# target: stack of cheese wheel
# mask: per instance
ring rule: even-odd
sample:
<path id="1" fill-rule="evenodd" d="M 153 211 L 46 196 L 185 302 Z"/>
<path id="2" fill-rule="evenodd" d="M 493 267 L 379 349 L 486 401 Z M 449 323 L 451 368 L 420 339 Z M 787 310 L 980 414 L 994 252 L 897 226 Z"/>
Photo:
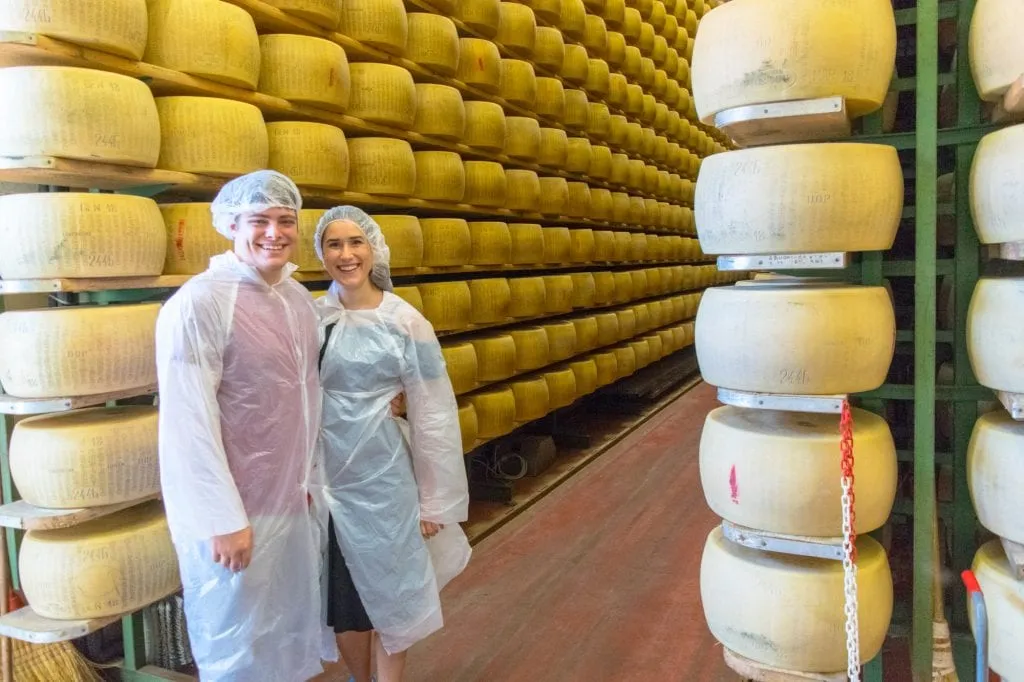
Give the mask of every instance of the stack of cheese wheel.
<path id="1" fill-rule="evenodd" d="M 696 185 L 694 216 L 702 253 L 730 255 L 775 255 L 888 250 L 892 246 L 903 210 L 904 183 L 899 158 L 890 146 L 853 143 L 805 143 L 765 146 L 751 139 L 752 148 L 716 154 L 703 162 Z M 695 345 L 703 379 L 721 389 L 756 395 L 843 396 L 877 388 L 885 381 L 895 348 L 895 314 L 885 287 L 842 284 L 820 279 L 764 276 L 732 286 L 709 289 L 702 298 L 696 318 Z M 863 116 L 882 107 L 894 67 L 897 29 L 889 0 L 868 0 L 853 6 L 797 0 L 795 14 L 784 19 L 756 0 L 733 0 L 707 14 L 694 49 L 693 92 L 699 118 L 709 124 L 722 112 L 744 106 L 842 96 L 852 117 Z M 839 415 L 776 410 L 728 406 L 708 414 L 700 443 L 700 470 L 706 502 L 723 520 L 746 531 L 834 541 L 843 537 Z M 709 629 L 730 653 L 758 664 L 804 677 L 847 670 L 843 563 L 745 547 L 729 541 L 721 528 L 714 530 L 706 543 L 701 574 L 702 599 Z M 897 471 L 895 444 L 885 419 L 856 407 L 852 412 L 855 460 L 860 662 L 872 660 L 882 648 L 892 611 L 892 577 L 883 547 L 863 535 L 886 524 L 895 498 Z M 797 626 L 778 627 L 778 613 L 786 613 Z M 779 78 L 773 65 L 785 63 L 787 75 Z M 833 76 L 838 73 L 857 74 L 849 80 Z"/>

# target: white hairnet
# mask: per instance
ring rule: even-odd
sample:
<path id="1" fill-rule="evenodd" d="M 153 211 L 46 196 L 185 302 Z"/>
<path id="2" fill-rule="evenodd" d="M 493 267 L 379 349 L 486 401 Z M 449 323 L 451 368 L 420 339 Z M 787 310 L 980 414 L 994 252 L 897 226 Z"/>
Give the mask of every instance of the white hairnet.
<path id="1" fill-rule="evenodd" d="M 370 275 L 370 280 L 383 291 L 393 291 L 390 269 L 390 251 L 380 227 L 370 216 L 361 209 L 350 205 L 344 205 L 329 209 L 319 220 L 314 238 L 314 248 L 319 259 L 323 262 L 324 258 L 322 241 L 327 228 L 331 223 L 339 221 L 348 221 L 354 223 L 364 234 L 371 248 L 373 256 L 373 263 Z"/>
<path id="2" fill-rule="evenodd" d="M 291 179 L 281 173 L 270 170 L 261 170 L 238 177 L 230 181 L 223 186 L 211 204 L 214 228 L 226 238 L 233 239 L 232 229 L 239 215 L 246 213 L 256 213 L 272 208 L 291 208 L 297 213 L 301 210 L 302 200 L 299 189 Z"/>

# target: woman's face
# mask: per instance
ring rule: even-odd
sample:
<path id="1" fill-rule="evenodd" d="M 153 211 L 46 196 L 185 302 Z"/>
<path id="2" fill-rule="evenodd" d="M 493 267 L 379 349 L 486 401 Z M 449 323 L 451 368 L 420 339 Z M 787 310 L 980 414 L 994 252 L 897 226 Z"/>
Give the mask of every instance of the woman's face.
<path id="1" fill-rule="evenodd" d="M 363 232 L 355 223 L 345 220 L 332 222 L 326 229 L 323 238 L 323 253 L 326 270 L 333 280 L 346 289 L 355 290 L 365 286 L 368 282 L 373 263 L 372 250 Z"/>

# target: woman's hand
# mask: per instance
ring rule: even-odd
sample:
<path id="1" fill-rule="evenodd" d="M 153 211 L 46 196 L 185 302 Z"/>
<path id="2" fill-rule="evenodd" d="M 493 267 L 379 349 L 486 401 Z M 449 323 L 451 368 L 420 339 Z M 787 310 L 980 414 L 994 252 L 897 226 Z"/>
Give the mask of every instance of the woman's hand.
<path id="1" fill-rule="evenodd" d="M 239 572 L 247 568 L 251 561 L 253 549 L 253 531 L 250 526 L 240 531 L 224 535 L 212 537 L 212 560 L 233 572 Z"/>
<path id="2" fill-rule="evenodd" d="M 404 392 L 397 395 L 391 402 L 392 417 L 405 417 L 407 412 L 405 394 Z"/>
<path id="3" fill-rule="evenodd" d="M 434 537 L 444 526 L 441 524 L 420 520 L 421 534 L 428 539 Z"/>

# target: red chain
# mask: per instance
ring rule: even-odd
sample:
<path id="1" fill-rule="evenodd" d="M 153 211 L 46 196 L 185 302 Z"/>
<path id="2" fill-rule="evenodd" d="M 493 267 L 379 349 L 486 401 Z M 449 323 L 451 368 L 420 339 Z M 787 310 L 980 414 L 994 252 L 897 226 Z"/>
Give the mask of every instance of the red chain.
<path id="1" fill-rule="evenodd" d="M 854 466 L 853 441 L 853 419 L 849 401 L 843 400 L 840 424 L 840 437 L 842 477 L 849 480 L 851 541 L 853 545 L 852 550 L 852 558 L 855 562 L 857 557 L 855 517 Z"/>

